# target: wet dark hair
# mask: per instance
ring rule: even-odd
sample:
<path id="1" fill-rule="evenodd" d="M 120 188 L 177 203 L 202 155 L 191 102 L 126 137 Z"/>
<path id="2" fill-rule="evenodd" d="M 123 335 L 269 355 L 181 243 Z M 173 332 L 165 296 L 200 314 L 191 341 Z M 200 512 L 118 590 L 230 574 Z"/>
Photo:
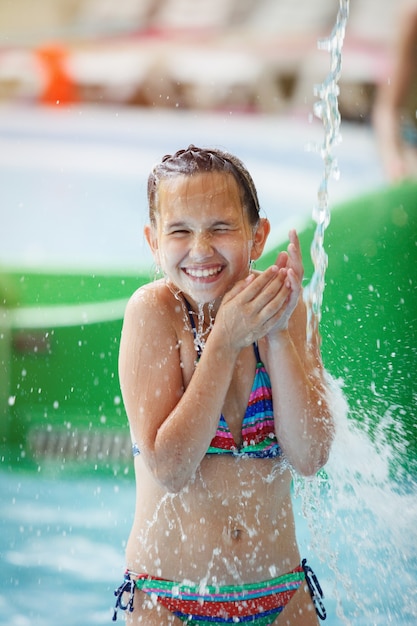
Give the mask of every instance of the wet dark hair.
<path id="1" fill-rule="evenodd" d="M 158 209 L 158 190 L 160 182 L 166 179 L 182 175 L 189 176 L 206 172 L 219 172 L 232 175 L 236 181 L 241 195 L 242 204 L 246 210 L 251 225 L 255 226 L 258 222 L 260 215 L 260 207 L 256 189 L 252 178 L 242 161 L 228 152 L 217 149 L 206 149 L 191 145 L 186 149 L 179 150 L 173 155 L 165 155 L 160 162 L 153 167 L 148 179 L 148 193 L 149 215 L 150 221 L 154 225 L 156 221 L 156 216 Z"/>

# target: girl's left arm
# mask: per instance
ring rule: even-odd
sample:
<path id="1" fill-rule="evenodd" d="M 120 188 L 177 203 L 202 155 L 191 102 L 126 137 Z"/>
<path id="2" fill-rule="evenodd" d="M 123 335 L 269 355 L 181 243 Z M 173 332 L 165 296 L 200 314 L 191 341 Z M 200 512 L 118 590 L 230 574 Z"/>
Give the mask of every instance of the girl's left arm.
<path id="1" fill-rule="evenodd" d="M 320 339 L 316 332 L 307 342 L 307 323 L 306 306 L 301 295 L 302 265 L 301 255 L 297 235 L 292 230 L 288 252 L 287 267 L 293 295 L 289 299 L 289 313 L 283 312 L 283 319 L 288 316 L 288 322 L 278 326 L 265 336 L 265 363 L 271 380 L 274 406 L 276 433 L 285 456 L 297 472 L 307 476 L 315 474 L 327 461 L 334 432 L 333 421 L 329 403 L 329 395 L 324 373 L 320 350 Z M 298 302 L 294 308 L 294 301 Z"/>
<path id="2" fill-rule="evenodd" d="M 276 433 L 285 456 L 297 472 L 307 476 L 315 474 L 327 461 L 333 436 L 333 425 L 323 367 L 317 349 L 305 341 L 303 347 L 293 339 L 289 329 L 276 333 L 275 338 L 266 340 L 266 366 L 271 379 L 274 408 Z M 293 315 L 304 317 L 302 310 L 304 303 L 300 301 Z"/>

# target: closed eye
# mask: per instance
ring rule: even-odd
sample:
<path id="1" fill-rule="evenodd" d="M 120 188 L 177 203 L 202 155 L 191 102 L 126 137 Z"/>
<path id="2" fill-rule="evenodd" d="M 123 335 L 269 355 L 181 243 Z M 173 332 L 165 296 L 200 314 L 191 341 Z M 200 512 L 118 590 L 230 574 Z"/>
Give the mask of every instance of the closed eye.
<path id="1" fill-rule="evenodd" d="M 222 224 L 217 224 L 212 227 L 212 231 L 215 232 L 229 232 L 233 230 L 233 228 L 230 224 L 226 224 L 220 223 Z"/>
<path id="2" fill-rule="evenodd" d="M 186 229 L 182 229 L 178 228 L 179 229 L 173 229 L 166 232 L 167 235 L 172 236 L 185 236 L 191 233 L 190 232 L 190 231 Z"/>

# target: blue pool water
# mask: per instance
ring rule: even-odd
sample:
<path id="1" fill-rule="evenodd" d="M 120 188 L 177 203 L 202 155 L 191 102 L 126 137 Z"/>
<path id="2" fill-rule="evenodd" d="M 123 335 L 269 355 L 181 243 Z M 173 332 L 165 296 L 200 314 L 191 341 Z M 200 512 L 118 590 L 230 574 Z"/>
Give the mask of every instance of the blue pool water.
<path id="1" fill-rule="evenodd" d="M 1 581 L 0 590 L 0 626 L 65 626 L 111 624 L 113 590 L 121 581 L 124 564 L 124 545 L 130 529 L 135 497 L 133 480 L 128 477 L 104 476 L 94 472 L 78 479 L 65 476 L 55 477 L 41 474 L 1 470 L 0 475 L 1 520 L 0 525 Z M 323 492 L 319 526 L 328 530 L 327 538 L 319 534 L 319 541 L 325 545 L 329 540 L 331 557 L 321 553 L 322 562 L 312 545 L 312 534 L 301 512 L 301 498 L 295 498 L 295 509 L 301 550 L 317 573 L 325 593 L 328 618 L 325 623 L 331 626 L 345 623 L 354 626 L 388 625 L 414 626 L 417 622 L 416 586 L 417 572 L 415 516 L 416 510 L 416 491 L 390 501 L 391 513 L 386 516 L 387 527 L 381 526 L 381 495 L 378 488 L 367 485 L 368 494 L 380 499 L 375 508 L 364 508 L 355 496 L 355 506 L 349 495 L 339 493 L 327 498 Z M 328 565 L 335 555 L 336 575 Z M 347 621 L 336 615 L 340 604 Z M 395 518 L 403 515 L 401 525 Z M 390 490 L 386 489 L 386 498 L 390 498 Z M 342 578 L 346 580 L 346 589 L 341 583 Z M 397 506 L 411 509 L 401 511 Z M 407 569 L 395 570 L 400 565 Z"/>
<path id="2" fill-rule="evenodd" d="M 111 623 L 111 594 L 123 571 L 123 544 L 128 534 L 133 509 L 134 491 L 131 482 L 101 479 L 93 476 L 82 480 L 56 479 L 27 474 L 0 472 L 1 522 L 0 540 L 1 560 L 0 624 L 18 626 L 45 626 L 56 624 L 63 626 Z"/>

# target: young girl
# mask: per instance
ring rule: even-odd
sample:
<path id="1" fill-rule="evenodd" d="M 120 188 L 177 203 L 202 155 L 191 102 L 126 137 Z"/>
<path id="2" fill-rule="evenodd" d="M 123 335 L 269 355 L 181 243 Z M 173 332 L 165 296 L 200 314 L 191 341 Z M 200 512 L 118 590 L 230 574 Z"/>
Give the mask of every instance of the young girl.
<path id="1" fill-rule="evenodd" d="M 269 231 L 269 222 L 259 216 L 258 196 L 249 173 L 237 158 L 225 152 L 190 147 L 164 159 L 154 168 L 148 180 L 149 219 L 145 235 L 164 278 L 137 290 L 127 306 L 120 348 L 120 383 L 133 437 L 137 486 L 136 512 L 127 548 L 127 569 L 124 582 L 116 592 L 116 608 L 127 610 L 128 623 L 152 626 L 189 624 L 197 626 L 244 623 L 309 626 L 318 623 L 312 597 L 323 619 L 325 614 L 314 573 L 300 557 L 296 541 L 290 492 L 291 470 L 306 476 L 314 475 L 327 460 L 332 437 L 332 422 L 327 402 L 318 338 L 306 342 L 306 311 L 301 295 L 302 261 L 297 235 L 292 230 L 288 250 L 279 254 L 275 264 L 262 273 L 252 270 L 252 263 L 261 256 Z"/>

